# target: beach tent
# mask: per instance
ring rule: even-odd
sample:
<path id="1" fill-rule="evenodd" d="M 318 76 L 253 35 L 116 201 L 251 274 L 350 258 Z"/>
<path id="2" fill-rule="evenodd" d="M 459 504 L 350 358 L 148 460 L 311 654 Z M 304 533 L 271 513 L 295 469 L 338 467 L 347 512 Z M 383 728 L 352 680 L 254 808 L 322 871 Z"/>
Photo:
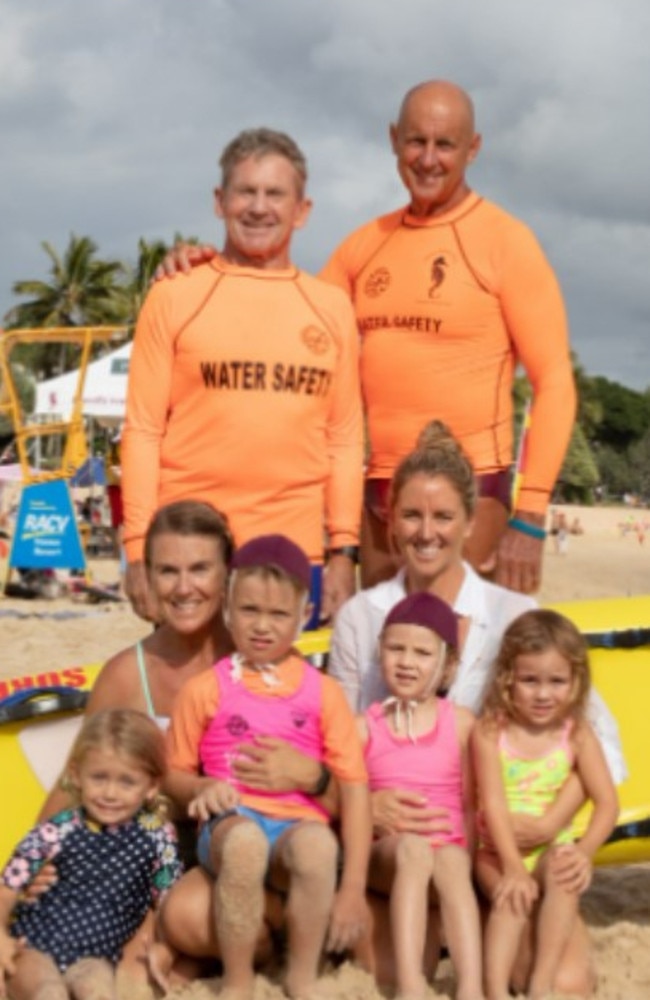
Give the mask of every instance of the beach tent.
<path id="1" fill-rule="evenodd" d="M 125 413 L 129 360 L 132 346 L 130 342 L 88 365 L 82 396 L 83 415 L 105 422 L 122 422 Z M 72 371 L 37 384 L 34 416 L 56 418 L 66 420 L 70 417 L 78 378 L 78 371 Z"/>

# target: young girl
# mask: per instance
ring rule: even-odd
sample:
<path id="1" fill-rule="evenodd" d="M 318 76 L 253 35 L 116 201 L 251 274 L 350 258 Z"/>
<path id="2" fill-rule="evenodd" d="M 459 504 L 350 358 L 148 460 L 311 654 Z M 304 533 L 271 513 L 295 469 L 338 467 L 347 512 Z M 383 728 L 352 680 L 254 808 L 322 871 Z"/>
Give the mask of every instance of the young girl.
<path id="1" fill-rule="evenodd" d="M 165 772 L 165 740 L 154 721 L 133 710 L 107 710 L 87 718 L 76 740 L 67 766 L 66 781 L 78 804 L 39 824 L 22 840 L 2 873 L 0 888 L 0 995 L 5 995 L 5 982 L 11 1000 L 64 1000 L 69 996 L 81 1000 L 112 1000 L 116 997 L 113 971 L 124 946 L 144 918 L 152 901 L 156 902 L 180 873 L 174 828 L 156 813 L 158 791 Z M 17 902 L 20 893 L 47 860 L 55 864 L 57 882 L 33 903 Z"/>
<path id="2" fill-rule="evenodd" d="M 586 644 L 572 622 L 551 610 L 534 610 L 516 619 L 504 634 L 482 716 L 471 737 L 485 839 L 477 855 L 476 873 L 481 886 L 491 902 L 485 941 L 486 981 L 489 1000 L 506 1000 L 517 957 L 522 955 L 524 930 L 537 900 L 539 904 L 534 916 L 534 956 L 526 976 L 529 997 L 538 1000 L 557 988 L 556 976 L 564 950 L 573 933 L 578 916 L 578 895 L 589 886 L 593 856 L 615 825 L 618 810 L 617 795 L 598 740 L 583 716 L 590 683 Z M 585 834 L 574 844 L 567 830 L 552 843 L 522 857 L 515 843 L 509 813 L 541 815 L 557 795 L 572 771 L 576 771 L 588 798 L 593 801 L 593 810 Z M 566 888 L 562 874 L 568 866 L 578 873 L 577 891 Z"/>
<path id="3" fill-rule="evenodd" d="M 391 926 L 396 965 L 398 997 L 413 1000 L 429 995 L 423 969 L 430 886 L 437 892 L 447 941 L 458 980 L 457 1000 L 479 1000 L 482 996 L 480 929 L 478 907 L 472 885 L 466 816 L 471 802 L 467 747 L 474 716 L 466 709 L 437 696 L 458 647 L 457 618 L 449 606 L 435 595 L 422 592 L 409 595 L 388 612 L 380 638 L 380 659 L 383 677 L 391 696 L 382 703 L 374 703 L 359 720 L 371 790 L 398 788 L 419 793 L 427 805 L 446 808 L 449 819 L 449 831 L 432 838 L 414 833 L 399 833 L 382 836 L 373 843 L 368 885 L 376 891 L 390 894 Z"/>
<path id="4" fill-rule="evenodd" d="M 365 879 L 370 841 L 370 814 L 365 767 L 352 713 L 338 684 L 306 663 L 292 647 L 306 617 L 311 571 L 309 561 L 300 548 L 281 534 L 253 538 L 235 553 L 227 603 L 227 620 L 236 652 L 189 682 L 177 696 L 170 729 L 170 774 L 166 788 L 173 799 L 203 824 L 197 845 L 200 864 L 214 877 L 213 912 L 224 969 L 223 998 L 251 998 L 254 984 L 253 955 L 262 920 L 265 876 L 287 882 L 288 967 L 285 985 L 289 996 L 313 1000 L 320 955 L 329 929 L 328 943 L 335 951 L 350 946 L 366 928 Z M 328 824 L 328 816 L 314 798 L 325 790 L 321 779 L 311 793 L 266 790 L 237 777 L 235 763 L 246 745 L 261 736 L 281 738 L 332 770 L 339 782 L 344 859 L 340 887 L 336 890 L 337 844 Z M 163 925 L 171 940 L 176 940 L 175 929 L 166 925 L 163 912 Z"/>

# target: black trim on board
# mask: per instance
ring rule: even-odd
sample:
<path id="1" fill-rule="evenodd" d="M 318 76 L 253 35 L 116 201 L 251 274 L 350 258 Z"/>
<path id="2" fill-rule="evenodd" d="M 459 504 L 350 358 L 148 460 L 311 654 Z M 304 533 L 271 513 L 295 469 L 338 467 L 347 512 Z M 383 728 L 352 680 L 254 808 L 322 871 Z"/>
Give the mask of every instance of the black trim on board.
<path id="1" fill-rule="evenodd" d="M 630 629 L 613 630 L 602 632 L 584 632 L 583 634 L 590 648 L 618 649 L 634 649 L 650 645 L 650 628 L 644 627 L 635 627 Z"/>
<path id="2" fill-rule="evenodd" d="M 616 826 L 608 838 L 605 844 L 610 844 L 630 839 L 646 839 L 650 838 L 650 817 L 642 820 L 634 821 Z"/>

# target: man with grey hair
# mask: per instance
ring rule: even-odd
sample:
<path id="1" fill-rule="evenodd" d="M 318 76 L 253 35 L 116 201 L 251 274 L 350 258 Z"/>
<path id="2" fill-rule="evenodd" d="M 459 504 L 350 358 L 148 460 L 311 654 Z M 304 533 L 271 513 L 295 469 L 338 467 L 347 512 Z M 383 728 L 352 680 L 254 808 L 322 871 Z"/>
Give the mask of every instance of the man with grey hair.
<path id="1" fill-rule="evenodd" d="M 127 590 L 137 614 L 153 618 L 142 558 L 143 537 L 155 509 L 172 501 L 190 498 L 209 502 L 227 514 L 238 544 L 261 533 L 277 532 L 287 535 L 307 552 L 313 565 L 313 599 L 319 596 L 324 557 L 328 564 L 322 578 L 322 612 L 327 617 L 353 592 L 361 502 L 363 443 L 356 326 L 348 298 L 339 290 L 297 269 L 290 260 L 292 234 L 307 222 L 311 205 L 305 194 L 307 170 L 304 155 L 289 136 L 264 128 L 244 131 L 227 146 L 221 158 L 222 180 L 215 192 L 215 212 L 226 228 L 223 250 L 181 282 L 160 282 L 150 290 L 138 319 L 131 360 L 122 454 Z"/>

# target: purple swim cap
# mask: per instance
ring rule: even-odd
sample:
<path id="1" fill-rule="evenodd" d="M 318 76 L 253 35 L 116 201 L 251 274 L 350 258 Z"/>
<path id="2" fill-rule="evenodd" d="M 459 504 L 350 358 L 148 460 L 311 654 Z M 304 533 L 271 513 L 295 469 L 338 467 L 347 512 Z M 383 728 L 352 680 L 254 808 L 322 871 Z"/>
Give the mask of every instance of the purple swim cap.
<path id="1" fill-rule="evenodd" d="M 417 592 L 409 595 L 396 604 L 387 615 L 384 622 L 384 629 L 390 625 L 397 624 L 415 624 L 429 629 L 435 632 L 445 643 L 454 648 L 458 648 L 458 622 L 456 614 L 448 604 L 439 598 L 427 592 Z"/>
<path id="2" fill-rule="evenodd" d="M 309 560 L 301 548 L 292 541 L 283 535 L 277 534 L 259 536 L 252 539 L 237 549 L 231 561 L 231 569 L 270 567 L 274 566 L 299 581 L 306 590 L 310 590 L 311 580 L 311 568 Z"/>

